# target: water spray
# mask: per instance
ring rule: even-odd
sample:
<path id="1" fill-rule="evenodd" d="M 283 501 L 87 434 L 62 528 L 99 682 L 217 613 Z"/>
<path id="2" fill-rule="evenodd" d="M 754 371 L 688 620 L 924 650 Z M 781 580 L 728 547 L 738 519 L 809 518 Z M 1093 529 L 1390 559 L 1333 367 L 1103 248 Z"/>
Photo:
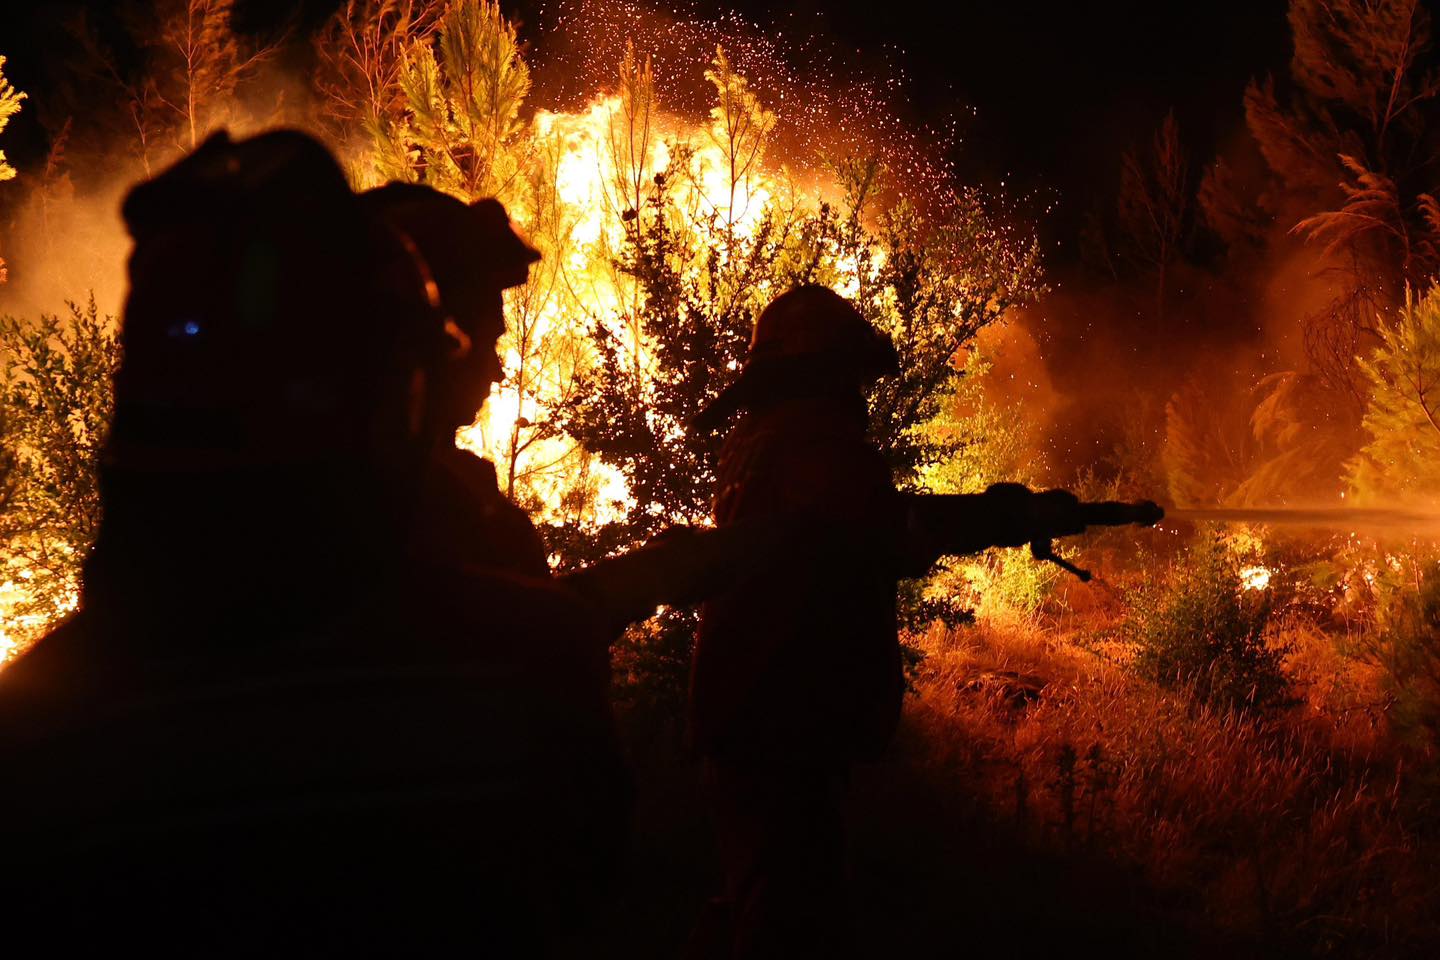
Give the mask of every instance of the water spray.
<path id="1" fill-rule="evenodd" d="M 1166 511 L 1166 519 L 1200 522 L 1226 522 L 1324 528 L 1352 531 L 1362 529 L 1408 533 L 1440 533 L 1440 512 L 1410 509 L 1337 507 L 1333 508 L 1222 508 L 1170 509 Z"/>

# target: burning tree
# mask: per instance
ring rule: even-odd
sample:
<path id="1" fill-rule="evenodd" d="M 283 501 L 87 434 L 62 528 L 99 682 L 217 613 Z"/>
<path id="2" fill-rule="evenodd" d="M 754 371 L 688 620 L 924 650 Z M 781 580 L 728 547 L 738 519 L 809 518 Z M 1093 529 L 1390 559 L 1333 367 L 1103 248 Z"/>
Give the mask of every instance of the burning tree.
<path id="1" fill-rule="evenodd" d="M 68 317 L 45 315 L 35 324 L 9 317 L 0 318 L 0 444 L 13 457 L 0 510 L 0 546 L 5 558 L 0 574 L 0 659 L 39 635 L 51 621 L 76 607 L 80 565 L 96 534 L 100 511 L 96 467 L 113 408 L 111 382 L 119 361 L 114 319 L 100 315 L 92 298 L 85 308 L 70 303 Z"/>
<path id="2" fill-rule="evenodd" d="M 781 120 L 720 49 L 705 72 L 712 95 L 709 117 L 688 117 L 661 101 L 649 59 L 627 47 L 613 88 L 574 112 L 554 112 L 529 105 L 530 72 L 515 28 L 489 0 L 351 0 L 316 35 L 322 114 L 308 119 L 340 144 L 357 187 L 395 178 L 426 183 L 467 201 L 497 194 L 544 257 L 525 286 L 507 294 L 508 331 L 501 343 L 506 379 L 459 441 L 494 460 L 506 491 L 548 524 L 554 550 L 564 564 L 601 556 L 676 522 L 704 522 L 708 514 L 715 438 L 690 435 L 686 422 L 733 374 L 746 349 L 754 317 L 767 301 L 797 283 L 824 283 L 851 297 L 870 320 L 893 336 L 902 358 L 903 375 L 876 388 L 872 431 L 902 483 L 914 486 L 963 442 L 953 427 L 931 428 L 959 377 L 953 356 L 976 332 L 1041 292 L 1038 248 L 1032 236 L 999 223 L 976 190 L 937 195 L 933 184 L 887 183 L 879 162 L 850 158 L 795 175 L 768 160 Z M 233 37 L 226 4 L 189 3 L 164 20 L 165 55 L 147 39 L 132 70 L 120 70 L 93 33 L 81 30 L 90 69 L 115 95 L 110 121 L 128 116 L 139 159 L 149 161 L 158 118 L 165 118 L 165 140 L 200 138 L 224 112 L 206 104 L 229 99 L 188 59 L 180 70 L 167 53 L 191 29 L 219 31 L 214 64 L 233 94 L 265 52 Z M 194 92 L 194 111 L 152 112 L 153 105 L 189 103 Z M 104 376 L 87 365 L 66 375 Z"/>

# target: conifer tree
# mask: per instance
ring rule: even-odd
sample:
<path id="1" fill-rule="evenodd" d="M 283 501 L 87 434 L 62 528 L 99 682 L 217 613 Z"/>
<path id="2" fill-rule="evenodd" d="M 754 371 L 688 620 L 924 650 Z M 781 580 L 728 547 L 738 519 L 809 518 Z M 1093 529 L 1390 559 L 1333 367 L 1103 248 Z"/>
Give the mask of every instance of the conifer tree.
<path id="1" fill-rule="evenodd" d="M 1255 194 L 1257 202 L 1280 223 L 1320 247 L 1322 267 L 1343 283 L 1332 304 L 1312 319 L 1306 342 L 1318 370 L 1341 392 L 1354 392 L 1354 358 L 1365 350 L 1376 314 L 1389 315 L 1400 304 L 1406 284 L 1424 286 L 1440 269 L 1440 177 L 1433 162 L 1440 135 L 1440 85 L 1429 13 L 1419 0 L 1291 0 L 1289 18 L 1294 45 L 1288 94 L 1282 96 L 1272 78 L 1250 83 L 1245 95 L 1246 124 L 1268 167 L 1270 182 Z"/>
<path id="2" fill-rule="evenodd" d="M 20 102 L 27 97 L 25 93 L 16 90 L 8 79 L 4 77 L 3 68 L 7 58 L 0 55 L 0 131 L 4 130 L 9 121 L 20 109 Z M 0 150 L 0 182 L 16 177 L 16 169 L 6 161 L 4 152 Z"/>
<path id="3" fill-rule="evenodd" d="M 529 68 L 524 61 L 516 29 L 489 0 L 453 0 L 438 18 L 434 37 L 420 35 L 403 51 L 398 80 L 404 103 L 398 122 L 380 121 L 376 128 L 376 173 L 380 182 L 399 180 L 423 182 L 467 201 L 492 196 L 506 201 L 519 176 L 523 158 L 521 110 L 530 88 Z"/>
<path id="4" fill-rule="evenodd" d="M 76 152 L 85 156 L 87 169 L 111 170 L 132 178 L 128 164 L 115 171 L 116 142 L 123 137 L 146 176 L 180 153 L 194 148 L 210 133 L 223 127 L 233 128 L 253 119 L 240 103 L 247 85 L 278 49 L 280 41 L 260 44 L 238 34 L 233 26 L 234 0 L 135 0 L 119 5 L 115 15 L 123 35 L 113 37 L 81 12 L 69 25 L 82 55 L 73 66 L 75 84 L 56 97 L 55 115 L 70 120 L 81 118 L 74 135 Z M 116 47 L 133 50 L 133 54 L 117 54 Z"/>
<path id="5" fill-rule="evenodd" d="M 1167 320 L 1169 274 L 1174 262 L 1181 257 L 1189 225 L 1189 213 L 1192 199 L 1187 158 L 1180 143 L 1178 127 L 1173 110 L 1166 116 L 1147 153 L 1131 150 L 1123 154 L 1120 192 L 1118 198 L 1119 253 L 1137 268 L 1154 277 L 1155 297 L 1152 322 L 1157 331 L 1163 331 Z"/>
<path id="6" fill-rule="evenodd" d="M 1370 398 L 1362 423 L 1369 440 L 1348 466 L 1349 479 L 1359 500 L 1378 500 L 1389 498 L 1432 500 L 1440 497 L 1440 288 L 1433 288 L 1421 298 L 1409 291 L 1395 321 L 1381 328 L 1379 345 L 1359 366 L 1370 388 Z"/>
<path id="7" fill-rule="evenodd" d="M 406 52 L 413 44 L 431 41 L 444 5 L 440 0 L 348 0 L 326 22 L 314 36 L 313 45 L 319 67 L 314 81 L 322 100 L 322 117 L 335 143 L 350 144 L 356 139 L 367 138 L 373 143 L 382 141 L 385 125 L 397 122 L 404 111 L 404 92 L 400 84 Z M 368 186 L 369 169 L 355 179 Z"/>
<path id="8" fill-rule="evenodd" d="M 16 90 L 8 79 L 4 77 L 3 69 L 6 58 L 0 55 L 0 132 L 4 129 L 10 120 L 20 109 L 20 102 L 26 97 L 25 93 Z M 4 152 L 0 149 L 0 182 L 13 179 L 18 171 L 6 161 Z M 0 256 L 0 285 L 8 281 L 8 270 L 4 259 Z"/>

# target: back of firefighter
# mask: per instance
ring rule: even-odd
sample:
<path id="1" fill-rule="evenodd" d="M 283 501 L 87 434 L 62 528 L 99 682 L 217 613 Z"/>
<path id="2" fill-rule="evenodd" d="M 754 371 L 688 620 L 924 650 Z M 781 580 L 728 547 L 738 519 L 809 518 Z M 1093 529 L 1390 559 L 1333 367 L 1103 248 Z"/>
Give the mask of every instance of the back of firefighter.
<path id="1" fill-rule="evenodd" d="M 7 826 L 4 943 L 18 957 L 40 945 L 53 956 L 140 950 L 150 956 L 535 955 L 598 880 L 614 849 L 618 770 L 591 610 L 551 581 L 503 570 L 480 576 L 458 565 L 417 563 L 407 544 L 426 459 L 432 383 L 455 350 L 404 239 L 356 202 L 332 157 L 305 135 L 278 131 L 238 142 L 220 135 L 128 196 L 123 213 L 134 240 L 113 428 L 100 475 L 105 518 L 85 575 L 80 613 L 0 675 L 0 768 L 23 787 L 0 794 Z"/>
<path id="2" fill-rule="evenodd" d="M 843 956 L 847 950 L 843 809 L 850 763 L 876 755 L 889 741 L 898 717 L 903 687 L 895 618 L 895 565 L 882 551 L 870 557 L 851 549 L 811 553 L 807 566 L 762 573 L 703 606 L 692 677 L 691 727 L 694 746 L 703 758 L 725 876 L 726 957 Z M 836 526 L 881 528 L 895 524 L 898 499 L 884 460 L 866 438 L 866 386 L 895 367 L 894 349 L 843 299 L 823 287 L 801 287 L 777 298 L 758 318 L 750 354 L 738 379 L 697 421 L 703 428 L 740 414 L 720 450 L 714 520 L 721 526 L 798 514 L 833 517 Z"/>

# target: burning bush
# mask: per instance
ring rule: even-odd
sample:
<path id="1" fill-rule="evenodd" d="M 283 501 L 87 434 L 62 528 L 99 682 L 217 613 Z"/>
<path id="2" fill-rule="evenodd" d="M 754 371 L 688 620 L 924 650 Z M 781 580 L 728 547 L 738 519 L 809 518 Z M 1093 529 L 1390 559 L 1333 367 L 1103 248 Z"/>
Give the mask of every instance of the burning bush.
<path id="1" fill-rule="evenodd" d="M 1221 536 L 1200 537 L 1171 571 L 1167 582 L 1157 589 L 1141 591 L 1121 631 L 1135 648 L 1134 668 L 1143 676 L 1167 687 L 1189 687 L 1201 702 L 1242 710 L 1265 711 L 1290 704 L 1289 682 L 1282 668 L 1286 647 L 1268 642 L 1276 602 L 1271 591 L 1248 588 L 1239 559 L 1228 547 Z"/>
<path id="2" fill-rule="evenodd" d="M 0 574 L 0 661 L 41 634 L 48 624 L 77 605 L 79 567 L 95 535 L 100 511 L 96 466 L 113 407 L 111 381 L 119 360 L 114 319 L 100 315 L 92 298 L 85 308 L 70 303 L 68 318 L 44 314 L 36 324 L 9 317 L 0 318 L 0 416 L 0 440 L 14 459 L 0 513 L 0 546 L 5 558 Z"/>
<path id="3" fill-rule="evenodd" d="M 423 182 L 466 200 L 496 194 L 544 257 L 527 284 L 507 297 L 508 331 L 501 344 L 506 378 L 459 442 L 495 461 L 503 490 L 548 526 L 551 550 L 564 565 L 594 560 L 678 522 L 707 522 L 715 438 L 691 435 L 686 421 L 730 379 L 747 345 L 752 318 L 767 301 L 796 283 L 823 283 L 843 293 L 898 343 L 903 373 L 874 392 L 872 432 L 902 484 L 918 485 L 925 471 L 963 447 L 963 429 L 935 430 L 932 424 L 961 375 L 951 358 L 976 333 L 1042 292 L 1038 246 L 1028 230 L 1005 225 L 983 195 L 905 160 L 903 178 L 889 179 L 876 159 L 894 146 L 854 137 L 822 157 L 819 138 L 796 138 L 766 102 L 765 78 L 747 78 L 719 48 L 703 71 L 709 110 L 657 83 L 650 58 L 628 46 L 609 85 L 579 109 L 550 110 L 531 102 L 533 76 L 515 26 L 489 0 L 356 2 L 342 5 L 316 36 L 315 102 L 302 99 L 285 116 L 293 125 L 320 130 L 343 155 L 357 187 L 393 178 Z M 205 8 L 203 28 L 219 60 L 180 70 L 169 55 L 189 20 L 157 12 L 157 42 L 126 71 L 116 71 L 102 39 L 88 28 L 78 33 L 90 67 L 114 81 L 85 103 L 75 125 L 68 162 L 96 170 L 127 151 L 92 146 L 102 120 L 122 132 L 138 162 L 120 176 L 127 181 L 224 122 L 273 123 L 260 108 L 272 50 L 236 38 L 224 3 Z M 107 372 L 76 369 L 73 388 L 93 391 Z M 181 115 L 149 110 L 154 100 L 192 105 Z M 788 111 L 804 110 L 783 87 L 775 92 Z"/>

